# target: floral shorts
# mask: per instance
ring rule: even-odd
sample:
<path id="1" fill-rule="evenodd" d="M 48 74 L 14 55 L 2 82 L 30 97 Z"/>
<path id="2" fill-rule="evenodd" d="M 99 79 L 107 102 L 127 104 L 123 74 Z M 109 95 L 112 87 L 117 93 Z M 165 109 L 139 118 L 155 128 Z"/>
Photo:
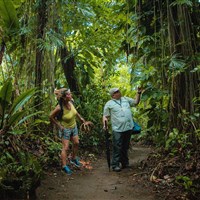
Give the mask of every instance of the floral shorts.
<path id="1" fill-rule="evenodd" d="M 70 140 L 70 137 L 74 137 L 74 136 L 78 135 L 78 129 L 76 125 L 74 128 L 66 128 L 62 131 L 59 130 L 59 137 L 63 138 L 67 140 Z"/>

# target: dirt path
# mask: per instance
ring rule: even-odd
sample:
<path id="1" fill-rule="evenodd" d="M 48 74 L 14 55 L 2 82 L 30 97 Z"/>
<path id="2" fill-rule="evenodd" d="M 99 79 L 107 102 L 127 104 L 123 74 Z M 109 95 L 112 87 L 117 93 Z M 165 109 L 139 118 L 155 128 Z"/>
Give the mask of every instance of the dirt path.
<path id="1" fill-rule="evenodd" d="M 130 150 L 129 156 L 132 169 L 125 169 L 120 172 L 115 172 L 111 171 L 109 172 L 105 157 L 96 161 L 96 162 L 92 164 L 93 168 L 92 170 L 86 169 L 79 170 L 74 172 L 72 176 L 65 175 L 62 171 L 55 171 L 45 176 L 45 178 L 42 182 L 40 187 L 36 190 L 37 200 L 62 200 L 66 199 L 75 200 L 155 200 L 155 194 L 150 186 L 149 187 L 148 181 L 142 181 L 139 177 L 142 172 L 137 167 L 138 162 L 146 158 L 151 149 L 139 146 L 133 146 Z"/>

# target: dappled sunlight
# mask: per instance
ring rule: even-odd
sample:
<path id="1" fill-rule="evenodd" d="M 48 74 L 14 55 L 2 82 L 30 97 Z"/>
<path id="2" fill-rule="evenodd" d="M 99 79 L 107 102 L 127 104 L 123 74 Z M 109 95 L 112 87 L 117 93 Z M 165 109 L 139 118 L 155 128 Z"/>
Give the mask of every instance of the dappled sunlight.
<path id="1" fill-rule="evenodd" d="M 88 161 L 80 160 L 79 162 L 81 163 L 83 168 L 90 170 L 94 169 L 93 168 L 90 161 Z"/>

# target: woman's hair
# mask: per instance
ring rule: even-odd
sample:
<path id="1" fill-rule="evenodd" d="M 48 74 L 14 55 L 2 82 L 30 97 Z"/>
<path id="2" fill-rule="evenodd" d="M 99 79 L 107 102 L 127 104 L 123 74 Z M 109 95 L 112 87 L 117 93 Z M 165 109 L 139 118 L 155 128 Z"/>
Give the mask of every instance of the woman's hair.
<path id="1" fill-rule="evenodd" d="M 70 89 L 64 88 L 60 88 L 62 89 L 56 89 L 54 90 L 54 94 L 55 94 L 58 101 L 58 103 L 61 109 L 57 116 L 56 115 L 57 120 L 61 120 L 62 119 L 63 111 L 63 98 L 61 98 L 65 96 L 67 92 L 70 92 Z"/>
<path id="2" fill-rule="evenodd" d="M 56 117 L 58 121 L 59 119 L 59 122 L 62 118 L 63 114 L 63 100 L 61 97 L 58 101 L 58 105 L 59 105 L 61 110 L 60 111 L 57 115 Z"/>
<path id="3" fill-rule="evenodd" d="M 70 92 L 70 89 L 64 88 L 60 88 L 62 89 L 56 89 L 54 90 L 54 94 L 55 94 L 57 99 L 59 100 L 66 95 L 67 92 Z"/>

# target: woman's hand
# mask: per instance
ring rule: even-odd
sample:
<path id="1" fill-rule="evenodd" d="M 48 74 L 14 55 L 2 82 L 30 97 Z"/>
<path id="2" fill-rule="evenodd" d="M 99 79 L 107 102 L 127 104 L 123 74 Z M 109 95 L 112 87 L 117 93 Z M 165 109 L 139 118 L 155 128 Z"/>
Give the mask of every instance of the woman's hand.
<path id="1" fill-rule="evenodd" d="M 60 124 L 58 127 L 61 132 L 64 130 L 64 127 Z"/>
<path id="2" fill-rule="evenodd" d="M 80 120 L 83 124 L 84 123 L 86 122 L 84 118 L 81 117 Z"/>

